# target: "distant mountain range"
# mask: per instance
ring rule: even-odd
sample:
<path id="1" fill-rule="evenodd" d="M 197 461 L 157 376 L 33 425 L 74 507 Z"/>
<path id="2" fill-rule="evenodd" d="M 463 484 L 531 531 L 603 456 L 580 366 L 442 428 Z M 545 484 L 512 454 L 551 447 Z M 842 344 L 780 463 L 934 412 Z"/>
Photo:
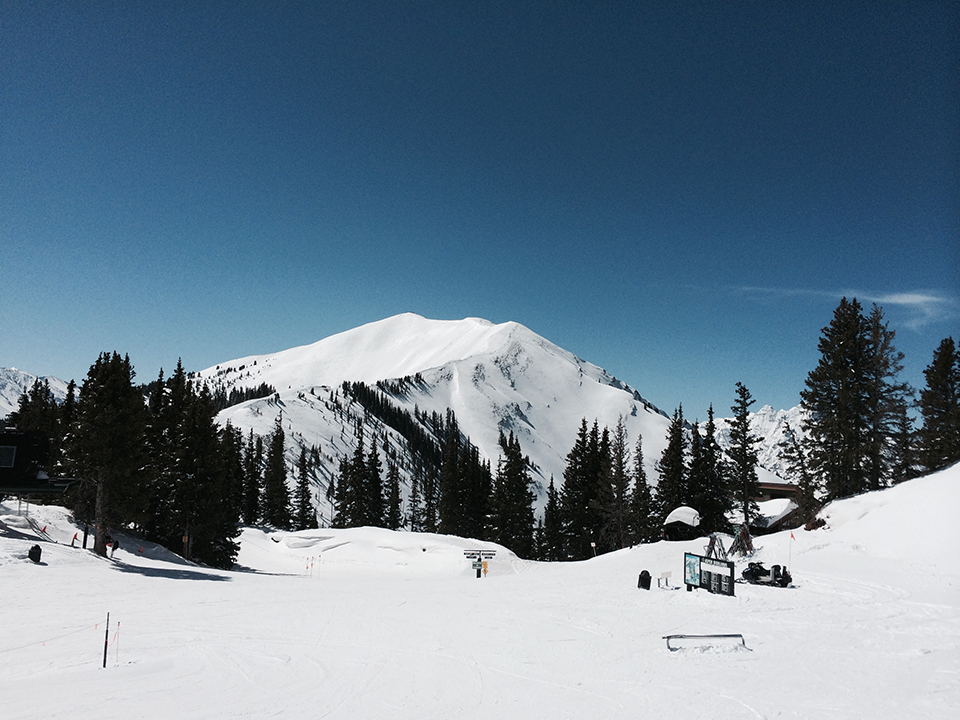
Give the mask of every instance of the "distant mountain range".
<path id="1" fill-rule="evenodd" d="M 287 456 L 292 466 L 302 448 L 318 447 L 321 463 L 318 479 L 323 486 L 336 469 L 341 456 L 352 453 L 361 427 L 368 445 L 375 436 L 406 476 L 409 471 L 409 439 L 395 417 L 402 413 L 430 435 L 429 417 L 454 411 L 460 430 L 495 467 L 499 455 L 498 434 L 514 432 L 529 459 L 541 495 L 552 476 L 560 486 L 567 453 L 572 447 L 582 419 L 613 429 L 622 416 L 631 448 L 641 434 L 648 478 L 656 483 L 654 465 L 664 450 L 669 417 L 632 387 L 515 322 L 496 324 L 475 317 L 456 321 L 431 320 L 409 313 L 368 324 L 307 345 L 279 352 L 234 359 L 192 374 L 193 382 L 203 382 L 225 393 L 268 384 L 277 393 L 222 410 L 217 420 L 260 435 L 271 434 L 279 417 L 287 437 Z M 767 406 L 752 417 L 754 432 L 763 438 L 761 480 L 774 481 L 780 468 L 776 444 L 781 439 L 784 420 L 799 426 L 799 409 L 778 412 Z M 34 375 L 0 368 L 0 417 L 16 408 L 19 395 L 33 383 Z M 345 395 L 343 383 L 363 383 L 370 393 Z M 66 393 L 66 383 L 50 377 L 51 388 L 59 397 Z M 718 419 L 718 441 L 727 444 L 727 423 Z"/>
<path id="2" fill-rule="evenodd" d="M 32 387 L 38 376 L 12 368 L 0 368 L 0 418 L 4 418 L 19 407 L 19 399 L 21 395 Z M 62 401 L 66 396 L 68 383 L 51 376 L 40 376 L 39 380 L 48 382 L 51 390 L 58 401 Z"/>

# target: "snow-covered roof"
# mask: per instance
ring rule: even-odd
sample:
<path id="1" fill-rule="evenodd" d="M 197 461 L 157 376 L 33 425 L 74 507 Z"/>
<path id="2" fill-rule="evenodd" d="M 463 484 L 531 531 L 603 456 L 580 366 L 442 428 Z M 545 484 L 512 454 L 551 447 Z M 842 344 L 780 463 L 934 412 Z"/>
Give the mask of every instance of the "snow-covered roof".
<path id="1" fill-rule="evenodd" d="M 664 522 L 664 526 L 676 522 L 680 522 L 693 527 L 699 526 L 700 522 L 700 514 L 694 509 L 687 506 L 680 506 L 669 513 Z"/>

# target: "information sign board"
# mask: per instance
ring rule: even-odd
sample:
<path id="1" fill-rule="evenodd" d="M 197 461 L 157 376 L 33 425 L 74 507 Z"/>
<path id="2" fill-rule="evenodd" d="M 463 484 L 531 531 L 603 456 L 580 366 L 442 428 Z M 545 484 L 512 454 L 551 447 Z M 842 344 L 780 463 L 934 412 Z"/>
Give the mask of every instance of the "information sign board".
<path id="1" fill-rule="evenodd" d="M 700 587 L 714 594 L 735 595 L 734 568 L 734 562 L 705 557 L 685 552 L 684 559 L 684 583 L 689 587 Z"/>

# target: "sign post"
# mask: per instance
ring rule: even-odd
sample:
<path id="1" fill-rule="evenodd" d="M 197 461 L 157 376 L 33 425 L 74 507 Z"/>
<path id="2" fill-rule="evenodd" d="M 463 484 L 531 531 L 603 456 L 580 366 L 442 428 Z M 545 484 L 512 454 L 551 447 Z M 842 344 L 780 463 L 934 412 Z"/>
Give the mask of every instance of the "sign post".
<path id="1" fill-rule="evenodd" d="M 478 550 L 464 550 L 464 555 L 469 559 L 473 560 L 471 567 L 476 571 L 476 577 L 479 579 L 488 572 L 488 561 L 496 555 L 496 551 Z"/>

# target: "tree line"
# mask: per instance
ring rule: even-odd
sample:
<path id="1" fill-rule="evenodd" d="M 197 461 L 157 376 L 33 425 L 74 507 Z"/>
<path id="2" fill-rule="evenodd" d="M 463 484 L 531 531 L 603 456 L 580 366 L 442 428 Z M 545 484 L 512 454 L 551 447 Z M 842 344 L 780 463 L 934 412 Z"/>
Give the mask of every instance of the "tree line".
<path id="1" fill-rule="evenodd" d="M 549 479 L 542 519 L 535 519 L 536 484 L 517 437 L 501 432 L 495 468 L 460 430 L 455 415 L 403 410 L 389 399 L 424 381 L 416 376 L 371 388 L 361 383 L 343 383 L 343 398 L 360 402 L 363 414 L 343 416 L 355 424 L 356 447 L 342 457 L 326 488 L 334 527 L 368 525 L 457 535 L 502 543 L 523 557 L 551 560 L 579 559 L 659 538 L 663 519 L 674 508 L 686 504 L 700 512 L 702 532 L 726 531 L 734 511 L 748 523 L 756 516 L 758 438 L 750 432 L 751 392 L 737 382 L 727 452 L 720 451 L 712 405 L 705 424 L 687 422 L 680 405 L 670 420 L 665 448 L 655 463 L 656 487 L 648 481 L 640 438 L 630 447 L 622 417 L 613 430 L 583 418 L 566 462 L 561 488 Z M 77 519 L 95 526 L 95 550 L 104 555 L 110 528 L 127 528 L 196 560 L 223 568 L 234 563 L 240 524 L 299 530 L 317 526 L 315 487 L 320 487 L 320 448 L 301 446 L 291 494 L 281 411 L 272 433 L 264 438 L 214 421 L 224 399 L 186 375 L 179 363 L 171 377 L 137 387 L 129 357 L 103 353 L 78 389 L 71 381 L 65 401 L 56 403 L 48 385 L 35 382 L 8 421 L 23 430 L 39 430 L 51 438 L 50 474 L 83 479 L 68 494 Z M 901 482 L 960 460 L 960 355 L 952 337 L 942 340 L 925 372 L 926 386 L 919 394 L 898 379 L 903 357 L 878 305 L 865 315 L 858 301 L 843 299 L 819 339 L 820 362 L 808 375 L 801 397 L 803 433 L 787 426 L 781 451 L 788 477 L 798 485 L 801 513 L 809 520 L 821 502 Z M 399 455 L 385 434 L 364 436 L 367 414 L 400 434 L 407 452 Z M 910 409 L 917 409 L 922 425 L 914 430 Z M 330 400 L 343 412 L 338 396 Z"/>
<path id="2" fill-rule="evenodd" d="M 37 381 L 20 399 L 18 408 L 6 421 L 21 430 L 41 432 L 50 439 L 50 454 L 46 464 L 51 474 L 79 479 L 65 497 L 77 520 L 94 528 L 94 551 L 105 556 L 111 529 L 127 529 L 180 553 L 183 557 L 217 567 L 231 567 L 236 557 L 240 524 L 264 523 L 283 528 L 304 528 L 316 525 L 309 483 L 320 454 L 302 452 L 295 498 L 289 498 L 283 431 L 279 421 L 265 448 L 263 438 L 252 433 L 246 438 L 229 423 L 221 428 L 215 421 L 221 404 L 207 386 L 190 381 L 179 362 L 173 374 L 142 387 L 134 383 L 135 373 L 129 357 L 113 353 L 101 353 L 79 388 L 71 381 L 64 401 L 57 404 L 48 384 Z"/>
<path id="3" fill-rule="evenodd" d="M 895 334 L 884 318 L 882 309 L 875 303 L 867 314 L 856 299 L 843 298 L 821 335 L 818 346 L 820 357 L 817 367 L 808 374 L 801 396 L 803 434 L 788 427 L 782 448 L 789 475 L 801 488 L 801 499 L 812 505 L 811 499 L 831 500 L 886 487 L 945 467 L 960 460 L 960 358 L 952 336 L 941 341 L 924 373 L 926 382 L 917 399 L 915 389 L 899 379 L 904 356 L 894 346 Z M 910 409 L 919 410 L 920 428 L 915 428 Z"/>

